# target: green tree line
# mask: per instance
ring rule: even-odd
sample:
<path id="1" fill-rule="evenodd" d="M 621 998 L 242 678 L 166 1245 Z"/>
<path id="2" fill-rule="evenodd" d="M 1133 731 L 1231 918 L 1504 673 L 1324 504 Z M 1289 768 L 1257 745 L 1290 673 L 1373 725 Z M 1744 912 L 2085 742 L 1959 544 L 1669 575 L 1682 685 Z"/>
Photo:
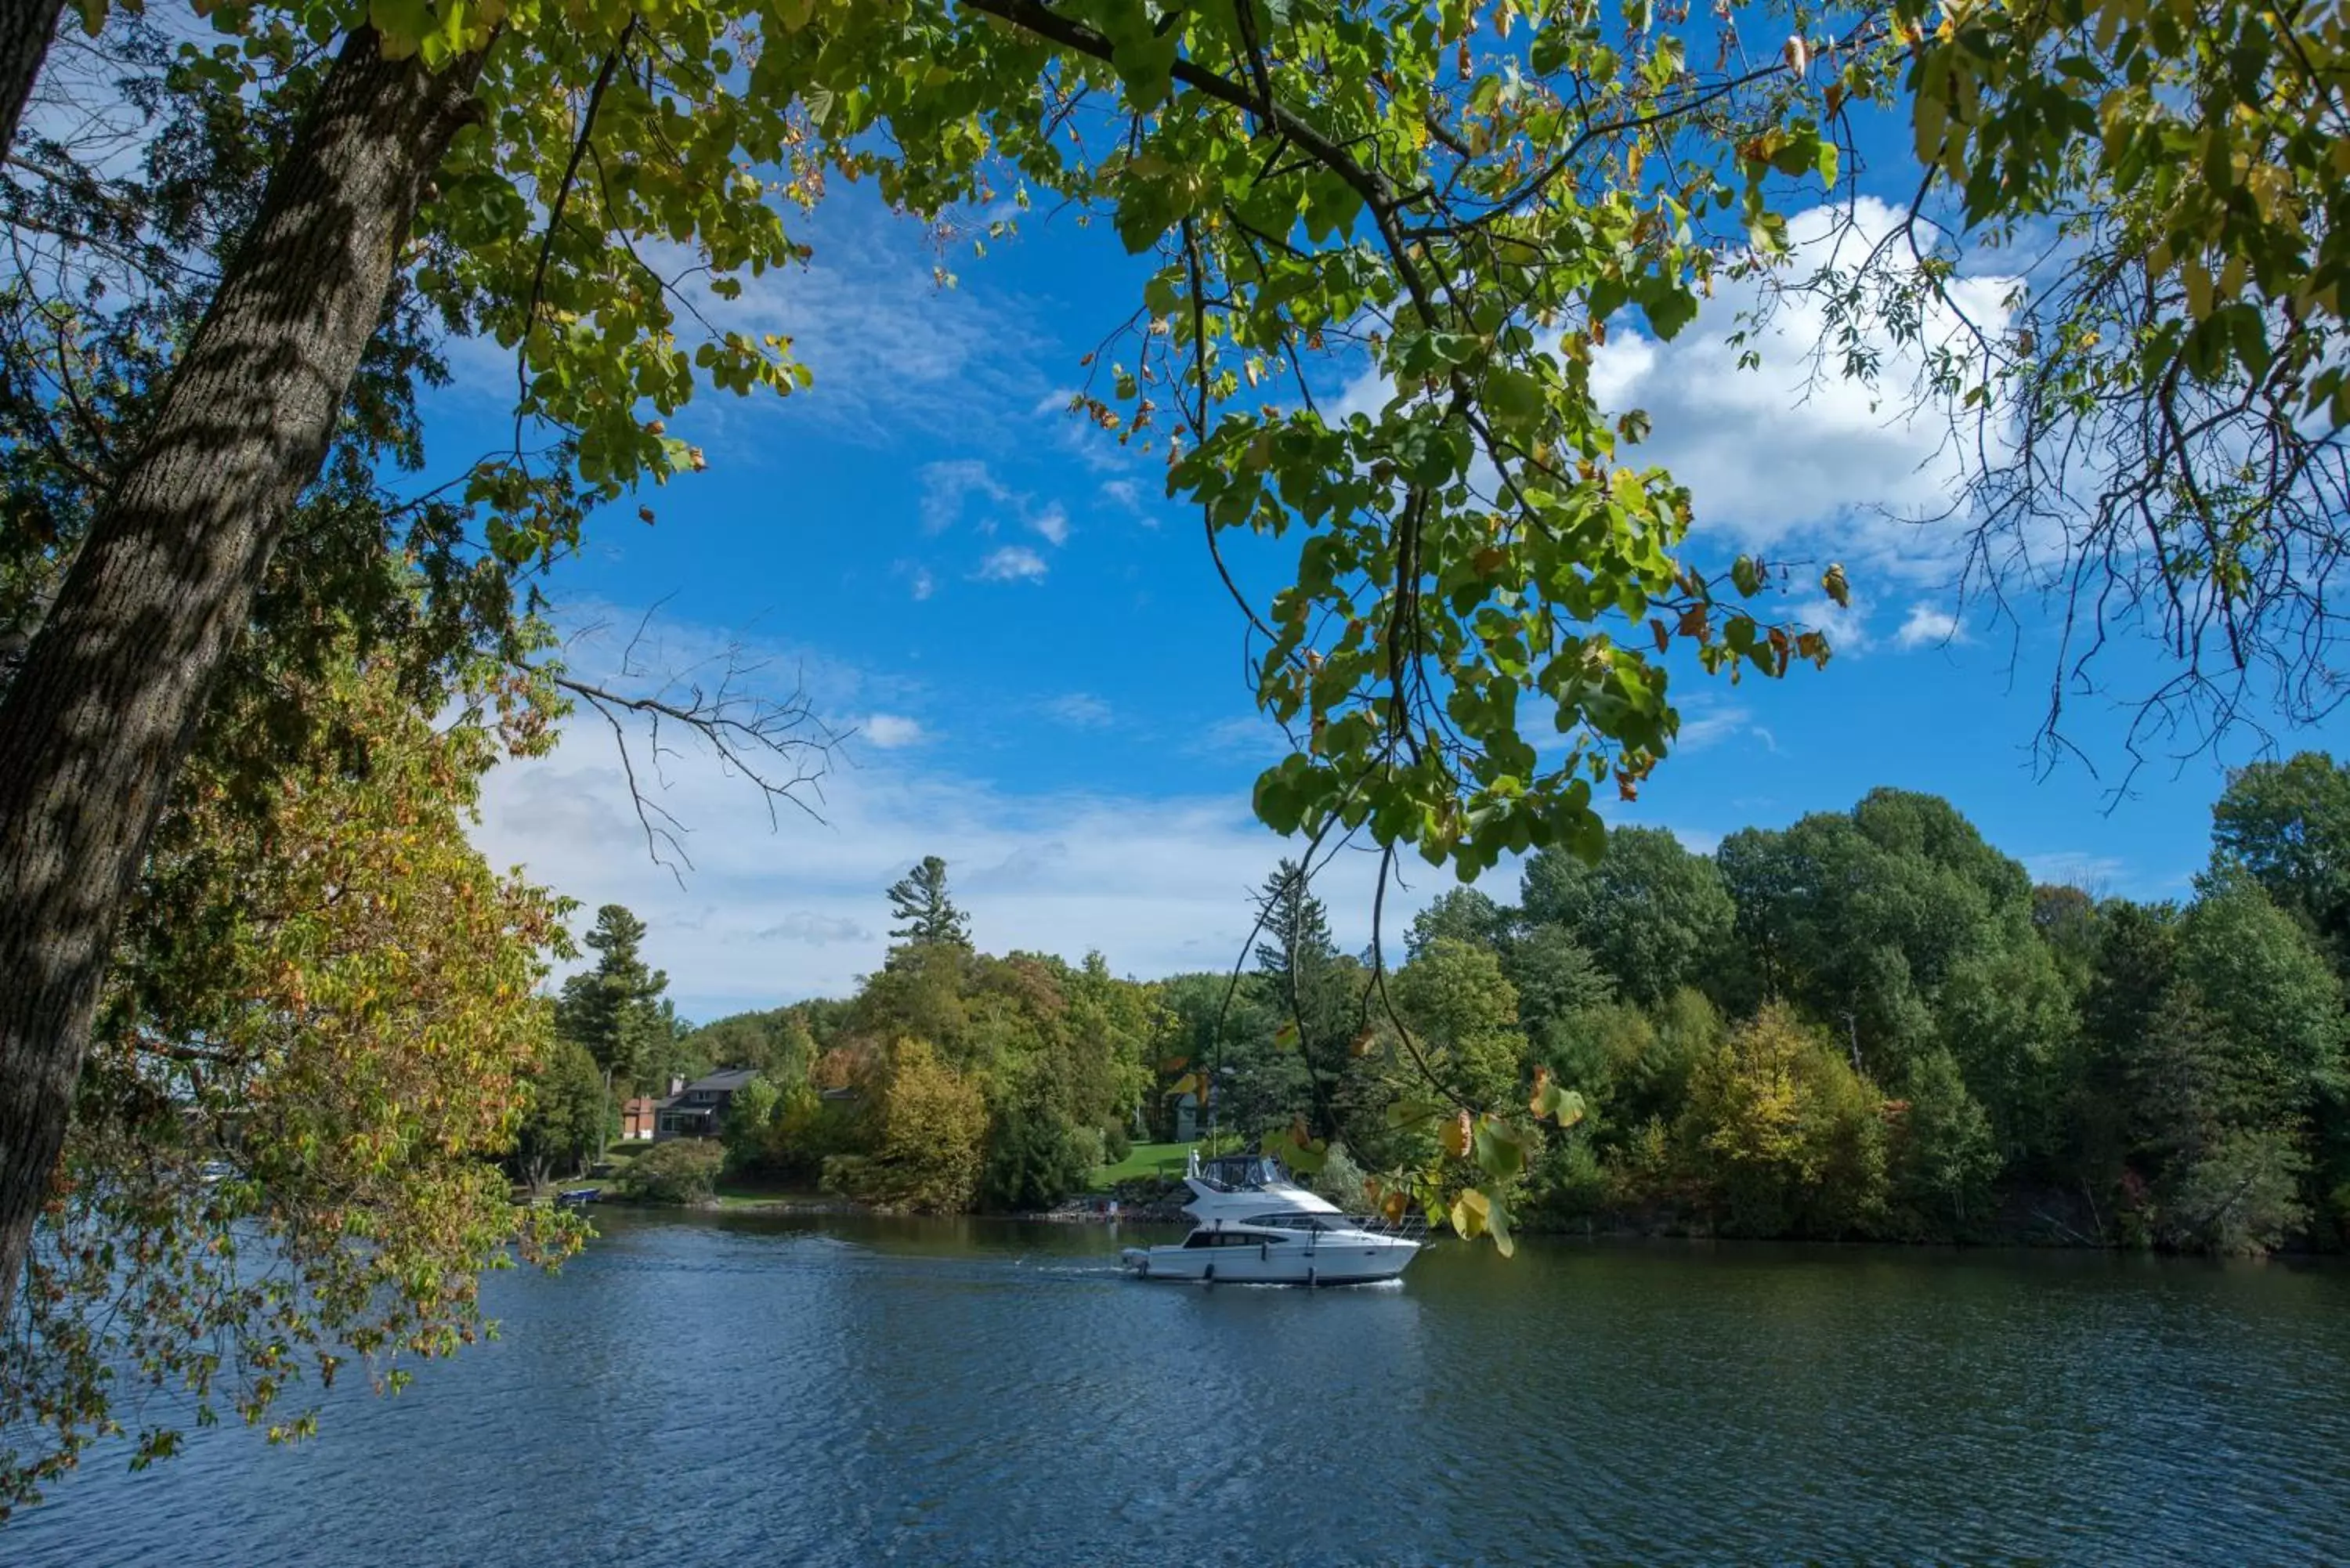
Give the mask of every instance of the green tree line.
<path id="1" fill-rule="evenodd" d="M 1071 1195 L 1134 1134 L 1173 1137 L 1184 1100 L 1227 1133 L 1307 1167 L 1373 1173 L 1342 1198 L 1454 1204 L 1477 1191 L 1481 1225 L 1911 1241 L 2019 1240 L 2235 1253 L 2350 1239 L 2350 1098 L 2343 983 L 2350 950 L 2350 771 L 2309 753 L 2236 773 L 2218 804 L 2210 860 L 2188 900 L 2145 903 L 2033 880 L 1941 798 L 1888 788 L 1781 829 L 1746 829 L 1698 855 L 1659 828 L 1619 828 L 1596 864 L 1555 849 L 1527 859 L 1513 906 L 1470 888 L 1443 894 L 1413 919 L 1398 968 L 1342 951 L 1295 862 L 1267 877 L 1246 971 L 1138 981 L 1046 957 L 975 953 L 939 861 L 891 891 L 905 937 L 853 998 L 743 1015 L 679 1035 L 684 1059 L 757 1066 L 724 1137 L 731 1168 L 919 1210 L 1034 1210 Z M 1546 1093 L 1575 1096 L 1581 1110 L 1539 1127 L 1496 1182 L 1490 1124 L 1450 1108 L 1534 1103 Z"/>
<path id="2" fill-rule="evenodd" d="M 1376 1170 L 1430 1160 L 1426 1127 L 1397 1112 L 1430 1097 L 1399 1034 L 1417 1033 L 1433 1069 L 1469 1104 L 1504 1104 L 1546 1073 L 1582 1096 L 1586 1116 L 1530 1149 L 1506 1194 L 1531 1226 L 1611 1225 L 1743 1235 L 1958 1240 L 2004 1237 L 2228 1252 L 2342 1243 L 2350 1228 L 2350 1084 L 2345 1077 L 2343 863 L 2350 852 L 2350 775 L 2319 753 L 2237 773 L 2216 807 L 2211 860 L 2186 901 L 2146 903 L 2033 882 L 1941 798 L 1891 789 L 1781 829 L 1744 829 L 1700 856 L 1660 829 L 1619 828 L 1596 864 L 1552 849 L 1527 860 L 1514 907 L 1470 888 L 1444 894 L 1416 918 L 1391 987 L 1396 1019 L 1359 1042 L 1352 1060 L 1277 1048 L 1283 976 L 1262 961 L 1227 1022 L 1228 1111 L 1241 1129 L 1261 1135 L 1297 1121 Z M 1170 1008 L 1198 1028 L 1213 1028 L 1218 976 L 1167 981 Z M 1309 1004 L 1300 1039 L 1334 1043 L 1347 1029 Z M 1313 968 L 1360 974 L 1322 935 Z M 1343 1016 L 1360 985 L 1338 984 L 1328 1007 Z"/>

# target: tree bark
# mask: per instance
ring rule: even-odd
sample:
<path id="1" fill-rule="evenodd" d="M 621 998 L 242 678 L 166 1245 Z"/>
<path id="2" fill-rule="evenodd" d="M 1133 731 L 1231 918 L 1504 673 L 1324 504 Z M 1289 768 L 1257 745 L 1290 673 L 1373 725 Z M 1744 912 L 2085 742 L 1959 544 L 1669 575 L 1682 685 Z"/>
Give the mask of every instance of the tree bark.
<path id="1" fill-rule="evenodd" d="M 362 351 L 378 324 L 422 188 L 469 110 L 479 56 L 432 75 L 416 61 L 385 61 L 370 28 L 351 34 L 265 195 L 262 210 L 176 371 L 148 440 L 128 462 L 0 705 L 0 1314 L 11 1303 L 58 1155 L 120 911 L 228 649 L 245 626 L 256 587 L 299 491 L 315 476 Z"/>
<path id="2" fill-rule="evenodd" d="M 16 135 L 63 10 L 63 0 L 9 0 L 0 6 L 0 155 L 13 150 Z"/>

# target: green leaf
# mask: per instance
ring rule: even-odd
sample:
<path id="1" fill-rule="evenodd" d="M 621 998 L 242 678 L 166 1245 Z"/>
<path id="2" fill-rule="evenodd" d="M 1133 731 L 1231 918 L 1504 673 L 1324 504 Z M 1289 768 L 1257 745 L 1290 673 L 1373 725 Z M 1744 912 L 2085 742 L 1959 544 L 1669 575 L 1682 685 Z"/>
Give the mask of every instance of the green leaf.
<path id="1" fill-rule="evenodd" d="M 1498 1189 L 1488 1189 L 1484 1195 L 1487 1200 L 1484 1226 L 1492 1238 L 1497 1252 L 1505 1259 L 1514 1255 L 1514 1242 L 1509 1211 L 1504 1199 Z"/>
<path id="2" fill-rule="evenodd" d="M 1111 65 L 1125 86 L 1133 109 L 1144 110 L 1155 109 L 1168 97 L 1180 41 L 1180 29 L 1171 28 L 1164 35 L 1156 34 L 1145 20 L 1121 36 L 1113 46 Z M 1131 11 L 1139 17 L 1147 15 L 1144 7 L 1136 5 Z"/>
<path id="3" fill-rule="evenodd" d="M 1475 1127 L 1473 1143 L 1474 1158 L 1479 1167 L 1499 1180 L 1506 1181 L 1519 1174 L 1525 1168 L 1526 1153 L 1523 1130 L 1489 1115 L 1480 1118 Z"/>
<path id="4" fill-rule="evenodd" d="M 1348 232 L 1363 208 L 1363 200 L 1357 189 L 1333 175 L 1313 180 L 1308 188 L 1308 195 L 1302 216 L 1309 240 L 1319 244 Z"/>
<path id="5" fill-rule="evenodd" d="M 1700 300 L 1693 292 L 1676 284 L 1668 284 L 1651 292 L 1643 301 L 1643 309 L 1652 332 L 1661 340 L 1669 340 L 1696 318 Z"/>
<path id="6" fill-rule="evenodd" d="M 1443 1114 L 1441 1107 L 1425 1101 L 1409 1098 L 1392 1101 L 1386 1110 L 1386 1125 L 1391 1129 L 1399 1129 L 1430 1122 Z"/>

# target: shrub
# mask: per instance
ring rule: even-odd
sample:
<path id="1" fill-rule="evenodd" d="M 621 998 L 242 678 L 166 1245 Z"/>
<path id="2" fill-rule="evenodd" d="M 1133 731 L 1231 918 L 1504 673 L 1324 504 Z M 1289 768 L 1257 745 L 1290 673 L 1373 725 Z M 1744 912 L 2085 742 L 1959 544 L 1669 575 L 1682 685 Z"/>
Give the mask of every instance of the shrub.
<path id="1" fill-rule="evenodd" d="M 1783 1004 L 1772 1003 L 1733 1034 L 1694 1075 L 1684 1120 L 1684 1143 L 1694 1154 L 1695 1173 L 1709 1190 L 1727 1232 L 1757 1236 L 1796 1234 L 1833 1237 L 1865 1231 L 1882 1218 L 1886 1195 L 1886 1154 L 1880 1096 Z"/>
<path id="2" fill-rule="evenodd" d="M 2303 1228 L 2309 1217 L 2298 1196 L 2309 1163 L 2285 1128 L 2235 1128 L 2225 1132 L 2165 1190 L 2168 1200 L 2159 1214 L 2158 1240 L 2169 1247 L 2223 1255 L 2264 1253 Z"/>
<path id="3" fill-rule="evenodd" d="M 754 1076 L 735 1093 L 721 1131 L 729 1168 L 738 1173 L 761 1168 L 770 1163 L 774 1122 L 780 1107 L 781 1095 L 775 1084 L 763 1075 Z"/>
<path id="4" fill-rule="evenodd" d="M 1535 1158 L 1530 1183 L 1528 1215 L 1537 1225 L 1565 1226 L 1586 1223 L 1607 1204 L 1610 1180 L 1590 1137 L 1579 1127 L 1553 1137 Z"/>
<path id="5" fill-rule="evenodd" d="M 977 1189 L 988 1123 L 987 1108 L 980 1088 L 971 1077 L 941 1061 L 934 1048 L 919 1039 L 901 1042 L 877 1116 L 878 1144 L 870 1156 L 836 1156 L 824 1161 L 824 1185 L 863 1201 L 930 1212 L 958 1212 L 969 1210 Z"/>
<path id="6" fill-rule="evenodd" d="M 1991 1124 L 1981 1106 L 1970 1095 L 1949 1050 L 1938 1047 L 1913 1062 L 1907 1078 L 1908 1098 L 1895 1120 L 1890 1169 L 1894 1193 L 1901 1204 L 1895 1221 L 1903 1232 L 1914 1237 L 1960 1236 L 1987 1218 L 1993 1205 L 1993 1184 L 2002 1167 Z"/>
<path id="7" fill-rule="evenodd" d="M 616 1186 L 623 1197 L 651 1203 L 683 1204 L 710 1199 L 725 1157 L 723 1147 L 713 1139 L 681 1138 L 656 1145 L 638 1157 L 616 1178 Z"/>
<path id="8" fill-rule="evenodd" d="M 1366 1172 L 1350 1156 L 1343 1145 L 1332 1144 L 1323 1166 L 1309 1183 L 1315 1193 L 1347 1211 L 1359 1213 L 1368 1206 L 1365 1189 Z"/>
<path id="9" fill-rule="evenodd" d="M 980 1193 L 983 1205 L 992 1210 L 1013 1211 L 1047 1209 L 1082 1188 L 1101 1154 L 1099 1136 L 1092 1129 L 1073 1127 L 1046 1106 L 1031 1100 L 1017 1100 L 998 1108 L 990 1135 Z"/>
<path id="10" fill-rule="evenodd" d="M 1121 1163 L 1131 1155 L 1133 1139 L 1122 1123 L 1113 1123 L 1102 1130 L 1105 1161 L 1109 1164 Z"/>
<path id="11" fill-rule="evenodd" d="M 796 1179 L 818 1176 L 829 1159 L 849 1153 L 865 1141 L 866 1107 L 863 1101 L 837 1102 L 824 1099 L 816 1089 L 806 1083 L 786 1087 L 770 1121 L 766 1166 L 771 1173 Z"/>

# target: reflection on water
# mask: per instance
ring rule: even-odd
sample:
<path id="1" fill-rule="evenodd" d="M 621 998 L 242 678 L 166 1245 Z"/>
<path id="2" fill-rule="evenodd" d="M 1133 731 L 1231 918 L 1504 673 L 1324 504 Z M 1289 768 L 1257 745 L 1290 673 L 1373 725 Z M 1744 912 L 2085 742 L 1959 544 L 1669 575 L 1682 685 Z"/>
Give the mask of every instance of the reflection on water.
<path id="1" fill-rule="evenodd" d="M 603 1215 L 606 1234 L 558 1280 L 509 1273 L 489 1286 L 506 1337 L 421 1374 L 397 1400 L 337 1395 L 318 1441 L 286 1453 L 239 1429 L 197 1434 L 183 1459 L 131 1478 L 110 1454 L 0 1536 L 0 1563 L 579 1565 L 614 1560 L 776 1563 L 1544 1563 L 1580 1561 L 2315 1562 L 2350 1550 L 2350 1270 L 2105 1258 L 1831 1249 L 1526 1246 L 1513 1263 L 1453 1244 L 1421 1258 L 1401 1286 L 1322 1292 L 1138 1283 L 1117 1273 L 1107 1230 L 981 1222 L 675 1220 Z"/>

